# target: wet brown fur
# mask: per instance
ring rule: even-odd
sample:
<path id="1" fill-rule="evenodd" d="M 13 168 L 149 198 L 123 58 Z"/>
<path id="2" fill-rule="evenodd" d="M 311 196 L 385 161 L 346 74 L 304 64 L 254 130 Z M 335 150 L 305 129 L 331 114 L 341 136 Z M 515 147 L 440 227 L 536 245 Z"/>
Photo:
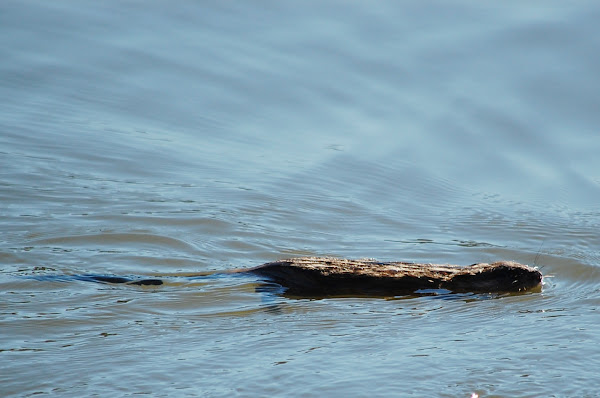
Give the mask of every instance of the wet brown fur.
<path id="1" fill-rule="evenodd" d="M 373 260 L 356 260 L 314 257 L 305 257 L 281 260 L 264 264 L 258 267 L 237 272 L 253 273 L 273 281 L 287 288 L 287 293 L 297 295 L 393 295 L 408 294 L 425 289 L 445 289 L 455 292 L 479 292 L 484 293 L 507 292 L 516 292 L 539 287 L 543 276 L 537 269 L 511 261 L 501 261 L 490 264 L 482 263 L 465 266 L 434 264 L 423 264 L 400 262 L 380 262 Z"/>

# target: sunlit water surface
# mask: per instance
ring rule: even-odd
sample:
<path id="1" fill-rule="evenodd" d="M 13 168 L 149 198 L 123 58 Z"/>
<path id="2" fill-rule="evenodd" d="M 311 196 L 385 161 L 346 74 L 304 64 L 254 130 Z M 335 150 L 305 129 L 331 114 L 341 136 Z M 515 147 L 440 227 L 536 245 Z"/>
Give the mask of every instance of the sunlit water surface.
<path id="1" fill-rule="evenodd" d="M 395 2 L 139 2 L 57 2 L 11 0 L 0 3 L 0 396 L 184 396 L 389 397 L 393 396 L 502 397 L 598 397 L 600 294 L 600 73 L 600 7 L 594 2 L 516 2 L 494 5 L 467 1 Z M 313 255 L 467 264 L 505 259 L 538 266 L 545 276 L 543 291 L 519 295 L 438 294 L 411 297 L 292 299 L 250 277 L 193 275 L 258 265 L 282 257 Z M 165 278 L 162 286 L 139 287 L 52 279 L 53 275 L 100 274 Z"/>

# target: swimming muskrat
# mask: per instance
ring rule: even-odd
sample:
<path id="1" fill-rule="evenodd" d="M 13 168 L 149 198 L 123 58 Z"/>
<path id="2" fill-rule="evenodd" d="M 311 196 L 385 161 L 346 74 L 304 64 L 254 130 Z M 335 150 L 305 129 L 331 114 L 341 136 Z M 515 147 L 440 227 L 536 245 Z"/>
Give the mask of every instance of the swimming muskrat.
<path id="1" fill-rule="evenodd" d="M 253 274 L 267 281 L 274 282 L 286 289 L 286 294 L 298 296 L 365 295 L 397 295 L 408 294 L 427 289 L 443 289 L 455 292 L 490 293 L 503 292 L 517 292 L 538 287 L 542 280 L 542 274 L 536 268 L 510 261 L 502 261 L 491 263 L 479 263 L 468 266 L 398 262 L 380 262 L 373 260 L 354 260 L 323 257 L 302 257 L 270 262 L 253 268 L 232 270 L 224 273 L 231 274 Z M 159 285 L 163 283 L 161 279 L 144 279 L 136 280 L 113 276 L 99 276 L 87 275 L 76 278 L 108 283 L 123 283 L 139 285 Z"/>
<path id="2" fill-rule="evenodd" d="M 240 271 L 260 275 L 287 288 L 287 293 L 300 295 L 311 294 L 329 295 L 334 294 L 362 294 L 391 295 L 404 294 L 426 289 L 443 289 L 455 292 L 516 292 L 534 288 L 541 284 L 542 275 L 537 269 L 511 261 L 502 261 L 491 263 L 479 263 L 467 266 L 397 262 L 380 262 L 373 260 L 354 260 L 331 258 L 306 257 L 275 261 L 250 269 Z"/>

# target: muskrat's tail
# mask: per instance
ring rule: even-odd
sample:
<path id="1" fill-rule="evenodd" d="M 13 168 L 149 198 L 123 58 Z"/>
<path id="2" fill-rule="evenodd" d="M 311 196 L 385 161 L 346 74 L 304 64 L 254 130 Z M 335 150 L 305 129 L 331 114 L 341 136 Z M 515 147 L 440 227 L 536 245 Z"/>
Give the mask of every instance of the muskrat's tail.
<path id="1" fill-rule="evenodd" d="M 147 286 L 153 286 L 162 285 L 163 281 L 160 279 L 134 279 L 123 277 L 114 276 L 92 275 L 81 275 L 76 277 L 76 279 L 81 280 L 98 282 L 103 283 L 122 283 L 130 285 Z"/>
<path id="2" fill-rule="evenodd" d="M 85 274 L 83 275 L 38 275 L 31 277 L 37 280 L 65 282 L 72 281 L 82 281 L 102 283 L 121 284 L 144 286 L 153 286 L 162 285 L 163 281 L 160 279 L 136 279 L 118 276 L 104 275 Z"/>

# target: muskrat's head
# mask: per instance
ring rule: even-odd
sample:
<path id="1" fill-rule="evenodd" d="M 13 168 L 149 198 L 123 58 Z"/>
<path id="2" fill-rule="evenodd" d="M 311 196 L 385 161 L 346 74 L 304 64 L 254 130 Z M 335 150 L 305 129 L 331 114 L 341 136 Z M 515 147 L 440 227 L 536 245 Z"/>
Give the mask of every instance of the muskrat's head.
<path id="1" fill-rule="evenodd" d="M 472 291 L 488 292 L 492 291 L 497 292 L 515 292 L 527 290 L 535 288 L 541 285 L 542 281 L 542 274 L 538 269 L 518 263 L 510 261 L 502 261 L 489 264 L 479 264 L 475 266 L 481 269 L 470 275 L 459 275 L 452 281 L 454 286 L 459 289 L 466 289 Z"/>

